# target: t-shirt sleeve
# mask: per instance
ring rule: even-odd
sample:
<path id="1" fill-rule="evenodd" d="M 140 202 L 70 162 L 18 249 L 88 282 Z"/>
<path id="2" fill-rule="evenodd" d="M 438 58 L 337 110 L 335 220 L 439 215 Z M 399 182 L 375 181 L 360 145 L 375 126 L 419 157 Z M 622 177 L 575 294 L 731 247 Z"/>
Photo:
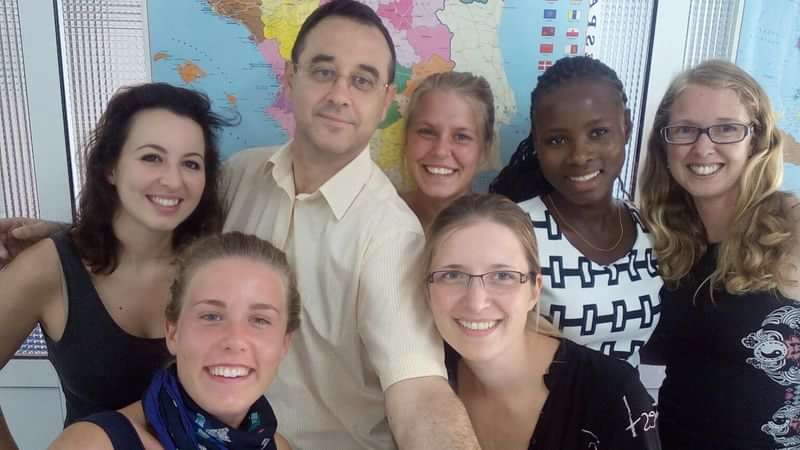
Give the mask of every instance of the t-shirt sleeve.
<path id="1" fill-rule="evenodd" d="M 419 270 L 424 239 L 421 233 L 406 231 L 387 236 L 368 250 L 360 276 L 358 302 L 358 329 L 371 363 L 377 372 L 383 390 L 401 380 L 425 376 L 446 376 L 442 341 L 436 330 L 421 287 Z"/>
<path id="2" fill-rule="evenodd" d="M 657 424 L 658 413 L 652 399 L 633 371 L 629 379 L 625 382 L 618 398 L 612 400 L 608 428 L 611 432 L 609 445 L 603 445 L 604 448 L 618 450 L 660 450 L 661 447 Z"/>
<path id="3" fill-rule="evenodd" d="M 663 286 L 659 294 L 661 298 L 660 304 L 661 306 L 661 311 L 658 325 L 656 327 L 646 343 L 640 350 L 640 359 L 643 364 L 664 365 L 667 357 L 667 352 L 670 347 L 669 340 L 673 333 L 670 320 L 673 315 L 668 309 L 673 306 L 670 301 L 664 302 L 664 297 L 663 293 L 666 288 Z"/>

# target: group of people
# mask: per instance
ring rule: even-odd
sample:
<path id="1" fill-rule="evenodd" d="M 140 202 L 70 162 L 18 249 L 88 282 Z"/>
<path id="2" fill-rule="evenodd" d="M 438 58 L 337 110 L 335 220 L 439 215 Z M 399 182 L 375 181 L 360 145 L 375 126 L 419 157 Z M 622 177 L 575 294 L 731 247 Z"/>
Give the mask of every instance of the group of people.
<path id="1" fill-rule="evenodd" d="M 113 96 L 93 135 L 76 223 L 65 226 L 24 219 L 0 219 L 0 258 L 10 261 L 0 273 L 0 365 L 5 365 L 35 325 L 40 323 L 67 401 L 66 428 L 52 449 L 356 449 L 707 449 L 800 449 L 800 201 L 779 189 L 783 167 L 781 140 L 767 96 L 751 77 L 731 63 L 711 60 L 676 76 L 662 100 L 645 151 L 639 205 L 615 197 L 632 121 L 622 83 L 610 67 L 589 57 L 562 58 L 541 75 L 531 95 L 531 131 L 485 194 L 471 194 L 473 178 L 493 147 L 495 106 L 489 84 L 482 77 L 457 71 L 430 75 L 414 89 L 407 109 L 405 165 L 415 187 L 401 195 L 370 157 L 369 140 L 394 99 L 395 50 L 391 37 L 372 8 L 352 0 L 335 0 L 317 8 L 300 27 L 284 80 L 296 121 L 295 137 L 283 147 L 243 150 L 221 165 L 215 137 L 229 121 L 213 113 L 204 95 L 157 82 L 125 89 Z M 657 406 L 638 379 L 639 362 L 667 365 Z M 0 413 L 0 448 L 14 448 L 13 440 Z"/>

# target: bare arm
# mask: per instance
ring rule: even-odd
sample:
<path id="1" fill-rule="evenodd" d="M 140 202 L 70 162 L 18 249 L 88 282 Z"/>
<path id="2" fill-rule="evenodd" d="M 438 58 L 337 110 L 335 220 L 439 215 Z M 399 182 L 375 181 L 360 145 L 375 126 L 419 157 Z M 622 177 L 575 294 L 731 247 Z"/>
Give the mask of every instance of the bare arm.
<path id="1" fill-rule="evenodd" d="M 69 225 L 29 218 L 0 218 L 0 268 L 7 264 L 21 252 L 39 241 L 68 226 Z"/>
<path id="2" fill-rule="evenodd" d="M 61 283 L 60 266 L 54 244 L 48 240 L 37 244 L 17 257 L 11 264 L 0 270 L 0 344 L 0 369 L 5 366 L 34 327 L 46 315 L 53 316 L 52 311 L 58 312 L 60 307 L 61 323 L 64 319 L 63 304 L 61 297 Z M 0 449 L 15 448 L 8 443 L 13 442 L 5 421 L 0 416 Z"/>
<path id="3" fill-rule="evenodd" d="M 430 376 L 404 380 L 391 385 L 385 392 L 387 417 L 398 447 L 402 450 L 412 449 L 416 450 L 431 449 L 480 449 L 479 445 L 465 408 L 443 377 Z"/>
<path id="4" fill-rule="evenodd" d="M 18 447 L 15 442 L 11 435 L 4 417 L 2 412 L 0 409 L 0 450 L 18 450 Z"/>
<path id="5" fill-rule="evenodd" d="M 287 440 L 281 435 L 277 433 L 274 436 L 275 441 L 277 450 L 291 450 L 291 448 Z"/>
<path id="6" fill-rule="evenodd" d="M 113 446 L 107 434 L 101 428 L 94 424 L 87 422 L 79 422 L 67 427 L 48 448 L 48 450 L 114 450 Z"/>

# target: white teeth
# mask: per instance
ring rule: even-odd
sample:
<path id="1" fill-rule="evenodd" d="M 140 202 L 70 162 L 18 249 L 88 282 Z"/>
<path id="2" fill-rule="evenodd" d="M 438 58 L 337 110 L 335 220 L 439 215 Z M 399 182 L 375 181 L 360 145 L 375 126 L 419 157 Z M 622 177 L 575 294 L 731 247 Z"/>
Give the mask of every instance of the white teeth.
<path id="1" fill-rule="evenodd" d="M 707 164 L 705 165 L 688 165 L 689 169 L 694 173 L 698 175 L 703 175 L 703 176 L 712 174 L 719 170 L 722 166 L 722 164 Z"/>
<path id="2" fill-rule="evenodd" d="M 180 201 L 180 199 L 176 199 L 174 198 L 170 199 L 161 197 L 152 196 L 148 197 L 155 203 L 161 206 L 168 207 L 172 207 L 177 205 Z"/>
<path id="3" fill-rule="evenodd" d="M 455 172 L 455 170 L 447 168 L 442 167 L 424 166 L 427 172 L 436 175 L 449 175 Z"/>
<path id="4" fill-rule="evenodd" d="M 590 180 L 594 178 L 600 174 L 600 170 L 581 176 L 572 176 L 568 178 L 573 181 L 582 182 Z"/>
<path id="5" fill-rule="evenodd" d="M 209 369 L 210 373 L 215 376 L 221 376 L 227 378 L 235 378 L 245 376 L 249 373 L 248 369 L 241 367 L 214 366 Z"/>
<path id="6" fill-rule="evenodd" d="M 490 321 L 485 321 L 479 322 L 460 320 L 460 319 L 456 321 L 462 326 L 471 330 L 486 330 L 494 327 L 500 322 L 496 320 Z"/>

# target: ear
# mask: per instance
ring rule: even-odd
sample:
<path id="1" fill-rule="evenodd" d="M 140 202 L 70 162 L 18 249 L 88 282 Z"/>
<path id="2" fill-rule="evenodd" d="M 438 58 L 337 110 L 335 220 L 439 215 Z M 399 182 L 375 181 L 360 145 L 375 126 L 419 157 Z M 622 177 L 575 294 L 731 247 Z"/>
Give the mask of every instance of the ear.
<path id="1" fill-rule="evenodd" d="M 389 108 L 396 95 L 396 84 L 392 84 L 387 87 L 387 89 L 383 104 L 381 116 L 381 120 L 380 123 L 384 121 Z"/>
<path id="2" fill-rule="evenodd" d="M 291 95 L 293 90 L 293 86 L 294 78 L 296 74 L 295 70 L 295 64 L 289 60 L 285 65 L 285 69 L 283 78 L 282 83 L 286 89 L 287 95 Z"/>
<path id="3" fill-rule="evenodd" d="M 626 144 L 630 141 L 630 137 L 632 129 L 632 127 L 631 112 L 629 108 L 626 108 L 624 114 L 624 118 L 625 122 L 624 126 L 625 136 L 625 140 Z"/>
<path id="4" fill-rule="evenodd" d="M 533 310 L 538 303 L 540 296 L 542 285 L 542 279 L 540 274 L 536 273 L 529 281 L 531 285 L 531 297 L 529 300 L 529 304 L 528 311 Z"/>
<path id="5" fill-rule="evenodd" d="M 176 356 L 177 354 L 178 324 L 169 320 L 165 320 L 165 326 L 166 331 L 165 334 L 167 347 L 171 355 Z"/>
<path id="6" fill-rule="evenodd" d="M 290 332 L 287 332 L 284 336 L 282 346 L 282 352 L 281 359 L 283 359 L 289 351 L 290 345 L 294 335 L 294 331 Z"/>

